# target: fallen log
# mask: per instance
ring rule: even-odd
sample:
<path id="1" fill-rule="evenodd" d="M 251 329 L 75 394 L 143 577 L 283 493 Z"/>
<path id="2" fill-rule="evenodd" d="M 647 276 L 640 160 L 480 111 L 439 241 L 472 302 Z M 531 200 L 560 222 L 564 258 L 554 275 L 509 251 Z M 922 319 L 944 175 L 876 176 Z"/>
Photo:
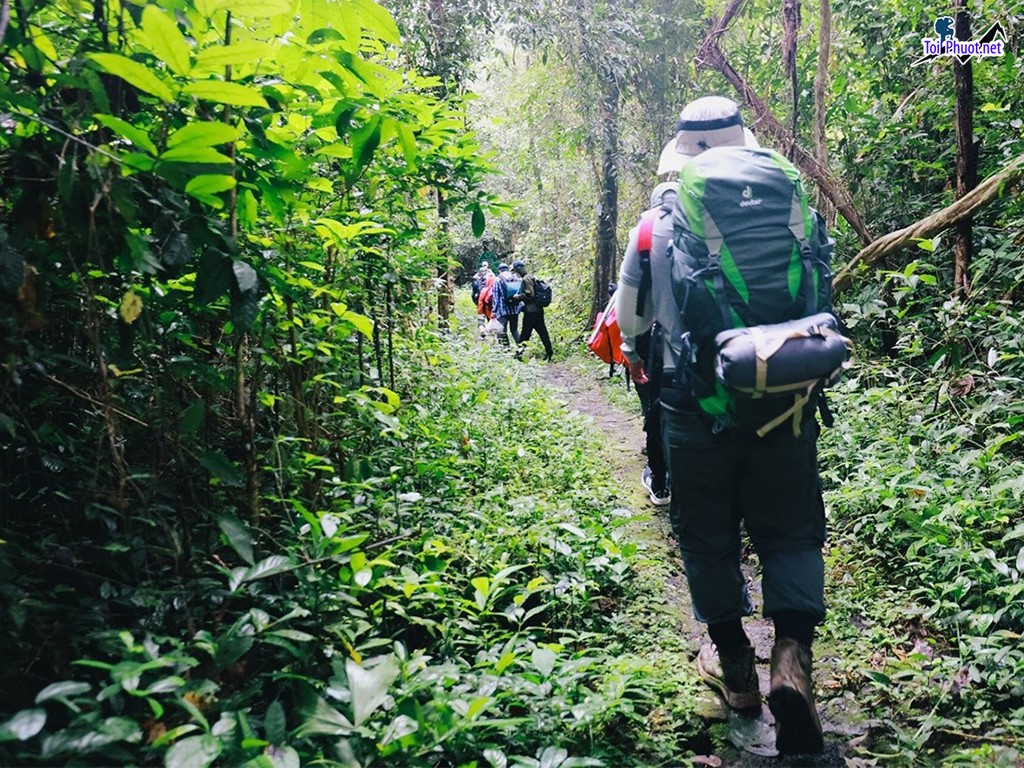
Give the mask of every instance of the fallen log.
<path id="1" fill-rule="evenodd" d="M 1006 189 L 1024 177 L 1024 154 L 1016 158 L 1000 171 L 994 174 L 950 205 L 902 229 L 891 232 L 875 240 L 858 252 L 833 278 L 833 291 L 836 295 L 849 287 L 855 270 L 862 265 L 871 266 L 913 240 L 931 237 L 972 214 L 990 202 L 1006 194 Z"/>

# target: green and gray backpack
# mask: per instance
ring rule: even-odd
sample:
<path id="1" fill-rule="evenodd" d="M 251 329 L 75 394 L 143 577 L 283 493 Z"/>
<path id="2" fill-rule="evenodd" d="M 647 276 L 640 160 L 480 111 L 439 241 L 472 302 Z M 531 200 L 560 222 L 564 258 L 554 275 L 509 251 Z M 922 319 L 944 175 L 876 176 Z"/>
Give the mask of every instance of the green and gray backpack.
<path id="1" fill-rule="evenodd" d="M 681 171 L 679 193 L 673 218 L 672 283 L 686 333 L 683 365 L 678 369 L 702 411 L 712 418 L 716 430 L 737 426 L 763 435 L 788 421 L 797 435 L 804 420 L 817 405 L 822 388 L 837 379 L 849 359 L 850 342 L 839 333 L 839 323 L 831 313 L 831 255 L 836 242 L 828 236 L 823 220 L 810 206 L 798 169 L 774 150 L 730 147 L 709 149 L 688 162 Z"/>

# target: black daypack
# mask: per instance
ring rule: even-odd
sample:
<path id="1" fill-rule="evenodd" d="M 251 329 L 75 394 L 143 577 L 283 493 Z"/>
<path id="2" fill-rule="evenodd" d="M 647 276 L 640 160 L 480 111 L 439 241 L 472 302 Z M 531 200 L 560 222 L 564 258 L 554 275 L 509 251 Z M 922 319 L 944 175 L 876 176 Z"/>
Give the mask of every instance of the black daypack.
<path id="1" fill-rule="evenodd" d="M 546 307 L 550 305 L 552 300 L 552 290 L 550 285 L 545 281 L 535 277 L 534 282 L 534 302 L 541 307 Z"/>
<path id="2" fill-rule="evenodd" d="M 737 426 L 764 435 L 787 421 L 798 436 L 806 414 L 817 406 L 822 389 L 836 380 L 847 363 L 851 347 L 831 312 L 831 256 L 835 243 L 828 235 L 822 218 L 811 208 L 798 171 L 788 160 L 772 150 L 731 147 L 706 150 L 684 166 L 673 221 L 672 283 L 686 333 L 681 371 L 701 410 L 711 418 L 716 430 Z"/>

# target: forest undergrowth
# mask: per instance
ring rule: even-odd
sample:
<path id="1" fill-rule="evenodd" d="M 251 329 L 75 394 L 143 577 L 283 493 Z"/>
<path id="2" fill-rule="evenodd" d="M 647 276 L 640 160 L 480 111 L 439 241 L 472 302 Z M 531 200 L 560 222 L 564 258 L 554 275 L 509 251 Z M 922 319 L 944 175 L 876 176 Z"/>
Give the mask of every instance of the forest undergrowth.
<path id="1" fill-rule="evenodd" d="M 267 517 L 257 525 L 224 512 L 191 534 L 209 553 L 175 576 L 160 540 L 110 518 L 95 530 L 11 529 L 0 552 L 5 610 L 13 619 L 0 635 L 6 660 L 0 756 L 2 765 L 334 766 L 671 766 L 729 753 L 727 728 L 710 725 L 706 692 L 691 669 L 685 605 L 668 593 L 683 584 L 665 522 L 647 508 L 633 475 L 640 463 L 576 412 L 572 390 L 554 388 L 539 362 L 515 363 L 505 351 L 474 338 L 464 308 L 457 331 L 398 345 L 400 403 L 373 411 L 358 472 L 339 472 L 328 456 L 279 457 L 265 468 L 276 477 Z M 863 364 L 830 396 L 837 424 L 823 433 L 821 460 L 832 533 L 827 552 L 829 617 L 819 631 L 817 684 L 830 720 L 853 724 L 850 765 L 1019 765 L 1022 727 L 1020 618 L 1021 528 L 1018 511 L 1024 479 L 1012 460 L 1018 412 L 1015 377 L 978 376 L 984 399 L 921 387 L 913 369 Z M 299 492 L 314 474 L 324 486 L 317 507 L 306 506 Z M 615 389 L 608 409 L 635 410 L 634 396 Z M 107 562 L 88 572 L 85 557 L 96 548 L 108 552 Z M 148 571 L 135 568 L 140 546 L 149 551 Z M 855 703 L 846 716 L 834 704 Z"/>
<path id="2" fill-rule="evenodd" d="M 148 538 L 113 516 L 97 529 L 42 532 L 30 522 L 10 531 L 0 553 L 5 611 L 16 619 L 0 635 L 5 657 L 5 713 L 0 722 L 0 764 L 13 765 L 296 766 L 551 766 L 667 764 L 699 729 L 686 704 L 694 683 L 679 679 L 674 650 L 636 635 L 637 622 L 622 619 L 638 592 L 636 562 L 646 556 L 626 532 L 633 518 L 586 425 L 571 417 L 540 380 L 538 364 L 515 364 L 499 349 L 480 350 L 470 334 L 454 333 L 430 343 L 422 336 L 400 350 L 402 405 L 377 410 L 365 428 L 376 433 L 356 472 L 340 472 L 329 457 L 306 451 L 300 461 L 281 453 L 264 468 L 275 476 L 266 516 L 258 525 L 224 511 L 189 533 L 208 555 L 187 564 L 151 555 L 165 547 L 160 530 Z M 300 494 L 313 475 L 323 484 L 318 507 L 307 506 Z M 109 553 L 90 573 L 85 558 L 96 548 Z M 147 552 L 147 570 L 133 566 Z"/>

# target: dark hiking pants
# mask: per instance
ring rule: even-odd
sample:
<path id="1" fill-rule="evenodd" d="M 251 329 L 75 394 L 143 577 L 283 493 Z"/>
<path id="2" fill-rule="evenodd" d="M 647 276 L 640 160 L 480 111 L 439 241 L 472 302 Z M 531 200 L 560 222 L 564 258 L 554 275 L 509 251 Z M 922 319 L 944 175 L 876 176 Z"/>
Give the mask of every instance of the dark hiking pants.
<path id="1" fill-rule="evenodd" d="M 543 310 L 533 312 L 527 311 L 522 314 L 523 320 L 522 330 L 520 334 L 520 342 L 525 344 L 529 339 L 534 331 L 536 331 L 544 347 L 547 359 L 551 357 L 553 353 L 552 347 L 545 321 Z"/>
<path id="2" fill-rule="evenodd" d="M 748 533 L 761 564 L 765 616 L 781 611 L 795 611 L 810 615 L 818 622 L 824 617 L 822 548 L 825 536 L 825 518 L 816 458 L 817 424 L 809 420 L 801 438 L 782 427 L 763 438 L 729 429 L 714 435 L 707 421 L 694 411 L 666 406 L 663 397 L 662 416 L 664 446 L 670 475 L 672 498 L 670 517 L 680 545 L 696 619 L 709 624 L 735 620 L 753 612 L 740 566 L 741 522 Z"/>

